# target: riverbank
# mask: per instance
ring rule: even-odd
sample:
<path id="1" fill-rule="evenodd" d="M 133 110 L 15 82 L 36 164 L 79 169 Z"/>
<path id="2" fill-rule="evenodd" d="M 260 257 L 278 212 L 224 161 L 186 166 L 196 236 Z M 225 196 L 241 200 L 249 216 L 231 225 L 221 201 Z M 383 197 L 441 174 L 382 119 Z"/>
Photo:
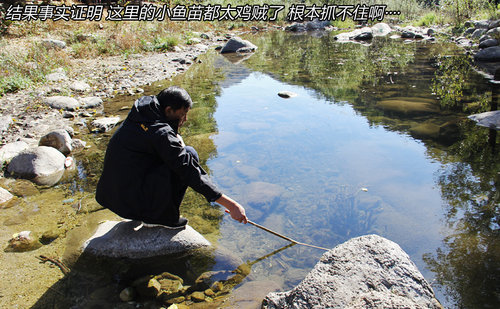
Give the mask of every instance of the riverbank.
<path id="1" fill-rule="evenodd" d="M 51 108 L 43 103 L 44 98 L 55 96 L 63 96 L 78 99 L 89 97 L 97 97 L 105 100 L 119 94 L 129 93 L 134 94 L 142 91 L 139 87 L 156 81 L 170 78 L 176 74 L 182 73 L 191 65 L 196 63 L 199 55 L 220 44 L 227 38 L 204 33 L 197 44 L 176 47 L 174 51 L 168 52 L 125 55 L 121 56 L 103 57 L 95 59 L 72 59 L 68 67 L 72 68 L 67 71 L 62 68 L 55 69 L 50 75 L 53 79 L 32 88 L 6 94 L 0 99 L 2 114 L 1 118 L 2 144 L 4 144 L 22 139 L 38 140 L 43 134 L 53 129 L 69 126 L 89 116 L 89 112 L 93 115 L 100 114 L 99 110 L 94 108 L 85 114 L 83 109 L 69 114 L 63 111 Z M 80 88 L 76 87 L 80 83 Z"/>

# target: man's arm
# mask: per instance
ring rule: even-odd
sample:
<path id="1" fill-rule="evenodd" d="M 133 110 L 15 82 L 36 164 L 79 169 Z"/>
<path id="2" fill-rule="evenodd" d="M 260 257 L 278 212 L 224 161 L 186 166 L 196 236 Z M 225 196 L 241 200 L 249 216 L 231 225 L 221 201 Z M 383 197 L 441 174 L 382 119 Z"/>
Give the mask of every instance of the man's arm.
<path id="1" fill-rule="evenodd" d="M 230 214 L 233 219 L 241 223 L 245 223 L 245 225 L 248 221 L 248 220 L 246 216 L 244 207 L 224 194 L 222 194 L 222 196 L 215 201 L 217 203 L 225 207 Z"/>

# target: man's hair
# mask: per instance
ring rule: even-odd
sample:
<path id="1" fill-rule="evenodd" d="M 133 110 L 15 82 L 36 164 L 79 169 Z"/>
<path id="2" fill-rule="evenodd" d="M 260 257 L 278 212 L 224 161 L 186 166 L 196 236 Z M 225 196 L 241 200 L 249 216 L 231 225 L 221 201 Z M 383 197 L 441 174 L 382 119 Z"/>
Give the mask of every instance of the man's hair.
<path id="1" fill-rule="evenodd" d="M 178 110 L 180 108 L 191 108 L 193 103 L 190 96 L 186 90 L 180 87 L 176 86 L 172 86 L 163 90 L 156 96 L 161 108 L 164 109 L 169 106 L 174 110 Z"/>

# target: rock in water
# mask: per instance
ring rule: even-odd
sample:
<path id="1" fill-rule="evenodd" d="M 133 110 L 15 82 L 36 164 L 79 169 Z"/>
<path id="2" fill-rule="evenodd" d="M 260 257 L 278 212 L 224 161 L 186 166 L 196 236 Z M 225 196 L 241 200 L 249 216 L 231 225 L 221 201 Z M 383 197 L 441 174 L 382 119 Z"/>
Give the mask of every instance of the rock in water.
<path id="1" fill-rule="evenodd" d="M 252 52 L 256 50 L 257 46 L 246 40 L 244 40 L 238 37 L 232 37 L 226 44 L 223 48 L 222 47 L 221 53 L 244 52 Z"/>
<path id="2" fill-rule="evenodd" d="M 123 257 L 137 259 L 186 252 L 195 249 L 211 246 L 210 242 L 190 226 L 186 226 L 186 228 L 181 230 L 174 230 L 159 226 L 155 227 L 139 227 L 140 223 L 136 221 L 106 221 L 99 226 L 95 234 L 83 244 L 83 248 L 85 252 L 97 256 L 103 256 L 115 258 L 119 258 Z"/>
<path id="3" fill-rule="evenodd" d="M 9 173 L 17 177 L 31 180 L 40 185 L 52 186 L 58 182 L 64 173 L 64 168 L 65 156 L 60 152 L 54 148 L 45 146 L 37 146 L 39 147 L 29 149 L 22 152 L 12 159 L 7 168 Z"/>
<path id="4" fill-rule="evenodd" d="M 283 98 L 291 98 L 297 96 L 297 94 L 290 91 L 280 91 L 279 93 L 278 91 L 278 96 L 282 97 Z"/>
<path id="5" fill-rule="evenodd" d="M 493 62 L 500 61 L 500 46 L 491 46 L 493 47 L 488 47 L 481 50 L 473 56 L 476 61 L 490 62 Z"/>
<path id="6" fill-rule="evenodd" d="M 431 287 L 405 252 L 395 243 L 377 235 L 368 235 L 349 240 L 324 254 L 314 268 L 298 286 L 287 292 L 271 293 L 266 296 L 263 303 L 263 308 L 443 308 L 436 299 Z"/>
<path id="7" fill-rule="evenodd" d="M 500 130 L 500 111 L 489 111 L 491 112 L 486 112 L 478 114 L 476 114 L 468 116 L 468 118 L 477 122 L 477 125 L 490 128 L 493 129 Z"/>
<path id="8" fill-rule="evenodd" d="M 23 231 L 13 235 L 13 237 L 9 240 L 8 247 L 4 251 L 11 252 L 24 252 L 34 250 L 40 247 L 41 243 L 39 242 L 37 237 L 30 231 Z"/>

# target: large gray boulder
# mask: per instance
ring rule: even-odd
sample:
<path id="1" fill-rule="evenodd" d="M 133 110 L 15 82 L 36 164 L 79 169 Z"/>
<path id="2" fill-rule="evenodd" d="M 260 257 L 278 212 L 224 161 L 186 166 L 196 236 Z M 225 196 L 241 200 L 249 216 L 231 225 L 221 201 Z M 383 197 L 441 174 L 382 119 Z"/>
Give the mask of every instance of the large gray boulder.
<path id="1" fill-rule="evenodd" d="M 490 47 L 483 49 L 474 55 L 474 59 L 477 61 L 489 62 L 493 62 L 500 61 L 500 46 L 492 46 L 494 47 Z"/>
<path id="2" fill-rule="evenodd" d="M 271 293 L 266 296 L 263 303 L 263 308 L 443 308 L 436 299 L 431 287 L 405 252 L 395 243 L 377 235 L 368 235 L 349 240 L 324 254 L 314 268 L 298 286 L 287 292 Z"/>
<path id="3" fill-rule="evenodd" d="M 38 146 L 38 147 L 25 150 L 13 158 L 7 167 L 7 171 L 14 176 L 31 180 L 40 185 L 52 186 L 58 182 L 63 175 L 65 167 L 64 165 L 66 157 L 60 152 L 54 148 L 45 146 Z"/>
<path id="4" fill-rule="evenodd" d="M 161 226 L 153 227 L 141 227 L 139 221 L 106 221 L 99 226 L 95 234 L 83 244 L 83 248 L 84 252 L 95 256 L 101 256 L 115 258 L 127 258 L 138 259 L 179 253 L 202 248 L 207 248 L 211 246 L 210 242 L 188 225 L 185 229 L 172 230 Z"/>
<path id="5" fill-rule="evenodd" d="M 498 46 L 499 43 L 498 40 L 494 39 L 487 39 L 481 42 L 480 41 L 479 48 L 482 49 L 487 48 L 495 46 Z"/>
<path id="6" fill-rule="evenodd" d="M 476 114 L 468 116 L 468 118 L 472 120 L 477 122 L 477 125 L 493 129 L 500 130 L 500 111 L 489 111 L 491 112 L 486 112 L 478 114 Z"/>
<path id="7" fill-rule="evenodd" d="M 39 142 L 39 146 L 45 146 L 52 147 L 60 151 L 62 154 L 67 155 L 72 152 L 72 140 L 68 132 L 64 129 L 60 129 L 51 132 L 45 135 L 41 138 Z"/>
<path id="8" fill-rule="evenodd" d="M 257 46 L 246 40 L 244 40 L 239 37 L 232 37 L 221 50 L 221 53 L 246 52 L 252 52 L 256 50 Z"/>

